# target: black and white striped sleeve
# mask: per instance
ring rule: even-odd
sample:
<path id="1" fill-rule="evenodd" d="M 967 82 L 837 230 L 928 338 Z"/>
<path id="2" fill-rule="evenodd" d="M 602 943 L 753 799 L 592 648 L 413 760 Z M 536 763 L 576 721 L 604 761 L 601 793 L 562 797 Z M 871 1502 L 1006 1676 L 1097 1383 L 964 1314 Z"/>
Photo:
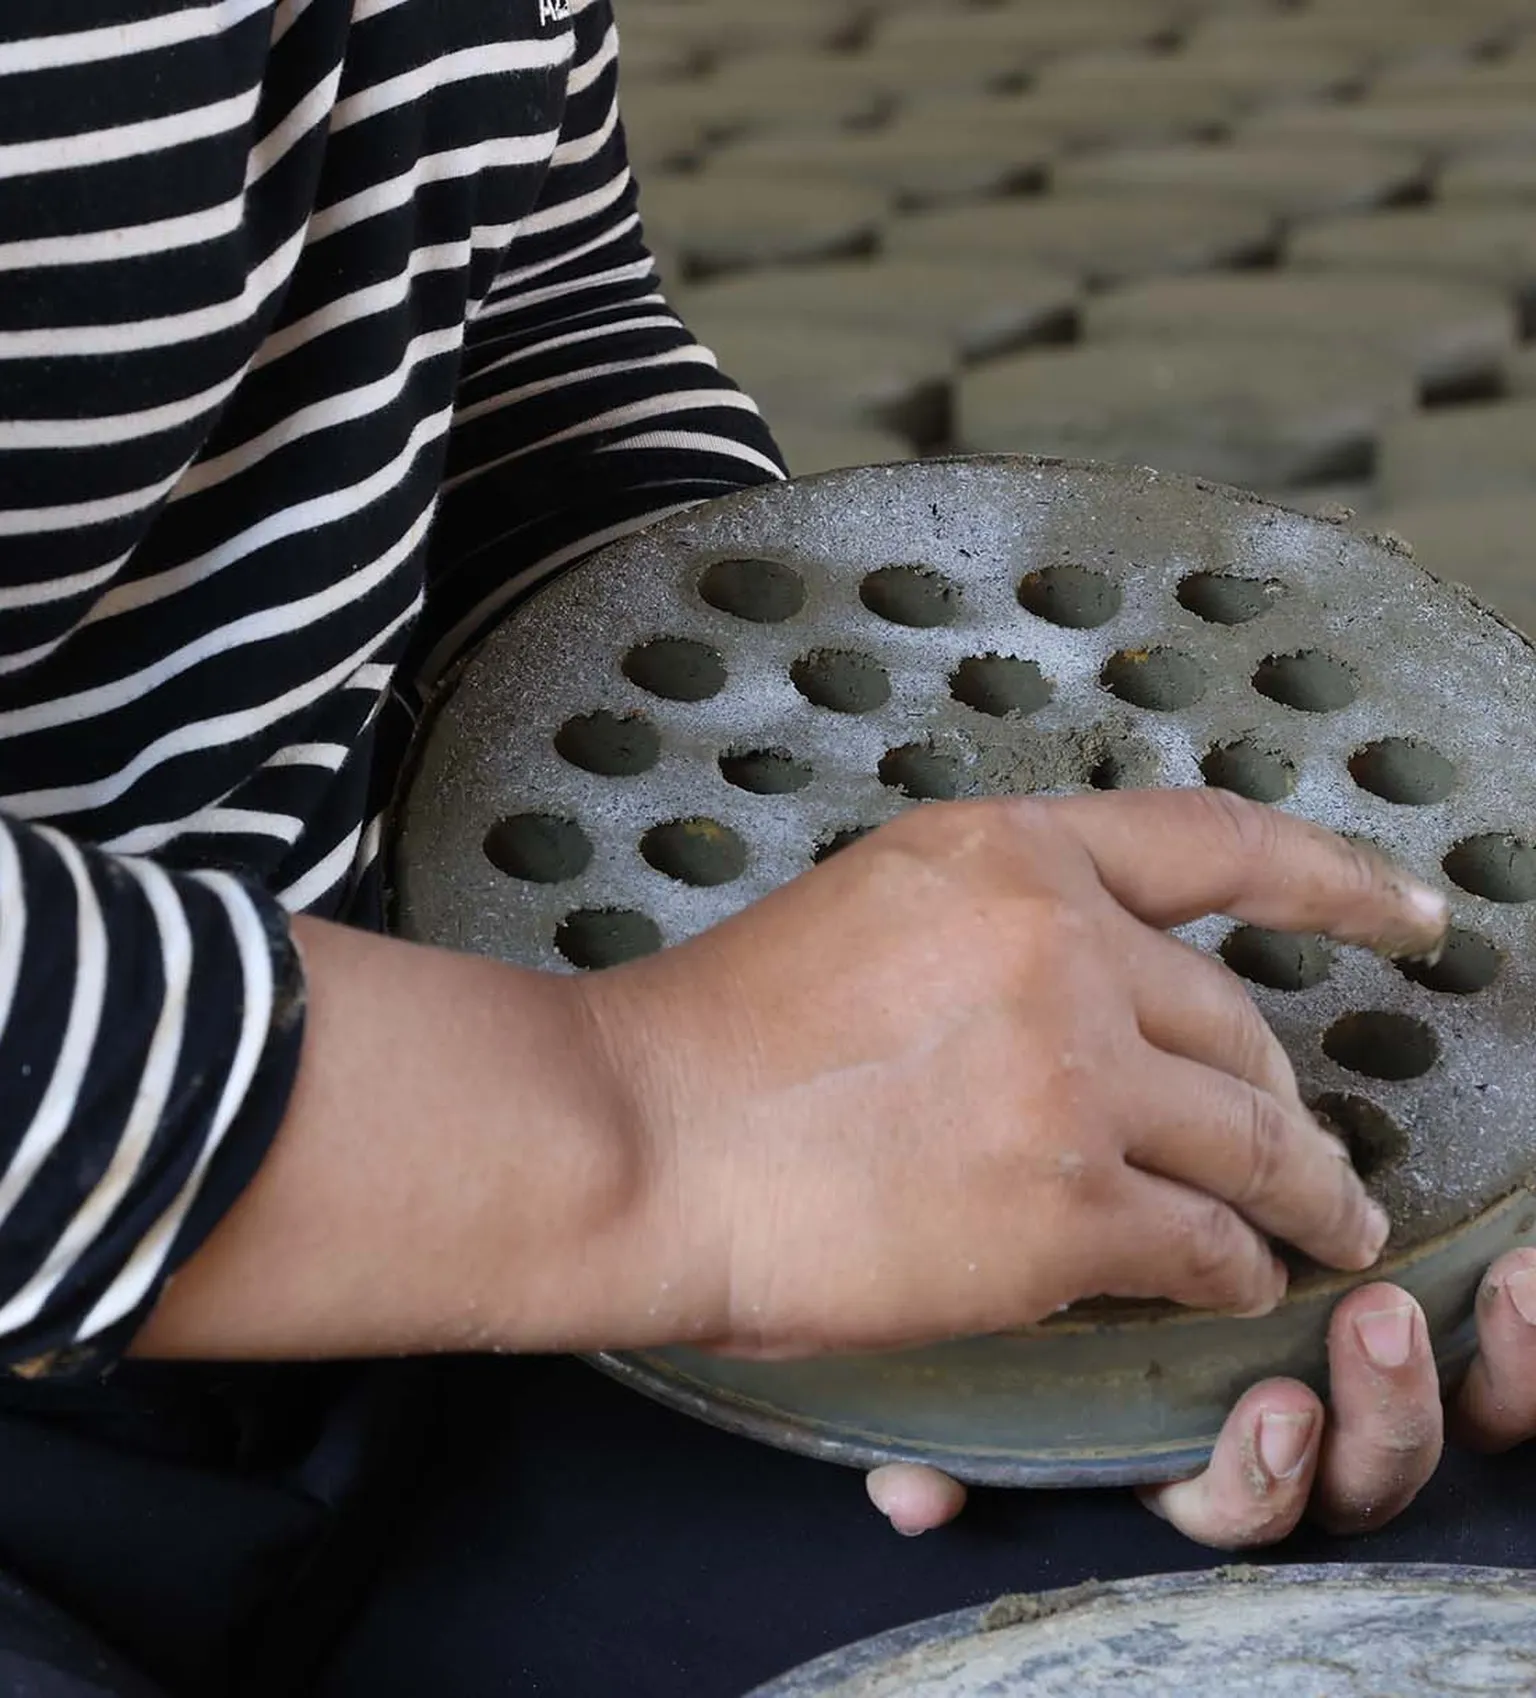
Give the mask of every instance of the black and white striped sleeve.
<path id="1" fill-rule="evenodd" d="M 171 873 L 149 860 L 103 854 L 47 826 L 0 820 L 0 1364 L 22 1377 L 88 1377 L 101 1373 L 125 1349 L 170 1275 L 193 1252 L 249 1181 L 281 1119 L 297 1066 L 303 1003 L 301 975 L 279 906 L 226 873 Z"/>
<path id="2" fill-rule="evenodd" d="M 619 106 L 619 43 L 610 0 L 572 0 L 576 44 L 560 138 L 538 206 L 518 227 L 509 262 L 480 304 L 469 330 L 434 550 L 426 628 L 417 653 L 417 680 L 428 686 L 528 588 L 594 549 L 680 507 L 784 476 L 783 460 L 753 403 L 727 378 L 667 305 L 643 237 L 638 189 L 628 164 Z"/>

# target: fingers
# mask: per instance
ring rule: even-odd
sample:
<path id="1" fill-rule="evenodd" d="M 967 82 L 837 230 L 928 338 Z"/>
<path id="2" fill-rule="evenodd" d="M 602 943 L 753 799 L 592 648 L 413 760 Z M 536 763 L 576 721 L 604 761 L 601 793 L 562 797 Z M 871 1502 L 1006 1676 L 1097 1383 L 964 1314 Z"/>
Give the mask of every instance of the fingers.
<path id="1" fill-rule="evenodd" d="M 1194 1479 L 1141 1491 L 1145 1505 L 1197 1543 L 1221 1549 L 1236 1550 L 1278 1542 L 1293 1531 L 1305 1512 L 1314 1481 L 1324 1423 L 1321 1402 L 1305 1385 L 1280 1379 L 1247 1393 L 1228 1419 L 1206 1471 Z"/>
<path id="2" fill-rule="evenodd" d="M 1372 1285 L 1352 1293 L 1336 1310 L 1329 1334 L 1331 1421 L 1324 1442 L 1312 1508 L 1315 1519 L 1336 1533 L 1361 1532 L 1380 1526 L 1405 1510 L 1430 1479 L 1442 1455 L 1444 1423 L 1437 1372 L 1422 1311 L 1408 1294 L 1390 1285 Z"/>
<path id="3" fill-rule="evenodd" d="M 1214 789 L 1126 792 L 1110 796 L 1074 797 L 1021 806 L 1050 806 L 1053 819 L 1068 826 L 1091 854 L 1103 884 L 1122 905 L 1152 925 L 1165 929 L 1217 911 L 1269 929 L 1329 935 L 1395 955 L 1422 954 L 1438 949 L 1448 926 L 1445 899 L 1375 854 L 1297 818 Z"/>
<path id="4" fill-rule="evenodd" d="M 889 1519 L 894 1529 L 903 1536 L 914 1537 L 942 1526 L 957 1517 L 966 1503 L 966 1490 L 960 1483 L 934 1469 L 916 1465 L 898 1464 L 876 1469 L 867 1476 L 866 1489 L 873 1505 Z"/>
<path id="5" fill-rule="evenodd" d="M 1499 1452 L 1536 1437 L 1536 1250 L 1526 1249 L 1510 1253 L 1493 1266 L 1478 1295 L 1477 1314 L 1480 1351 L 1455 1401 L 1451 1414 L 1454 1435 L 1459 1443 L 1486 1452 Z"/>
<path id="6" fill-rule="evenodd" d="M 1199 1063 L 1250 1083 L 1292 1109 L 1302 1111 L 1291 1061 L 1236 975 L 1221 962 L 1168 935 L 1134 922 L 1127 927 L 1126 977 L 1143 1035 L 1155 1048 Z"/>
<path id="7" fill-rule="evenodd" d="M 1231 1208 L 1211 1195 L 1157 1175 L 1127 1168 L 1127 1188 L 1122 1229 L 1114 1235 L 1114 1242 L 1085 1246 L 1098 1281 L 1085 1295 L 1162 1299 L 1193 1308 L 1256 1316 L 1269 1313 L 1284 1297 L 1289 1276 L 1265 1239 Z"/>
<path id="8" fill-rule="evenodd" d="M 1290 1242 L 1321 1263 L 1343 1269 L 1364 1270 L 1376 1262 L 1391 1230 L 1385 1213 L 1370 1199 L 1338 1141 L 1324 1132 L 1299 1104 L 1291 1106 L 1229 1074 L 1154 1050 L 1146 1052 L 1142 1097 L 1145 1117 L 1127 1135 L 1126 1158 L 1138 1167 L 1219 1198 L 1268 1235 Z"/>

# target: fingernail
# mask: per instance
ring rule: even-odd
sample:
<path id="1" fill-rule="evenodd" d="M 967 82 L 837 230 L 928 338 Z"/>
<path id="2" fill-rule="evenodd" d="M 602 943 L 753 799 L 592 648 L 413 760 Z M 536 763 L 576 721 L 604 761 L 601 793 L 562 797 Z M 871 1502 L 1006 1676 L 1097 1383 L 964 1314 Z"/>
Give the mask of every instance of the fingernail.
<path id="1" fill-rule="evenodd" d="M 1282 1483 L 1295 1477 L 1306 1463 L 1316 1420 L 1313 1412 L 1299 1413 L 1266 1413 L 1260 1419 L 1258 1435 L 1259 1453 L 1265 1469 L 1274 1481 Z"/>
<path id="2" fill-rule="evenodd" d="M 1427 924 L 1443 928 L 1449 923 L 1449 904 L 1444 894 L 1414 881 L 1405 881 L 1404 891 L 1408 904 L 1415 914 Z"/>
<path id="3" fill-rule="evenodd" d="M 1411 1304 L 1364 1313 L 1355 1319 L 1355 1329 L 1364 1352 L 1376 1366 L 1387 1369 L 1398 1369 L 1406 1364 L 1413 1350 L 1415 1310 Z"/>
<path id="4" fill-rule="evenodd" d="M 1504 1281 L 1505 1287 L 1518 1314 L 1528 1324 L 1536 1327 L 1536 1268 L 1522 1268 L 1510 1274 Z"/>

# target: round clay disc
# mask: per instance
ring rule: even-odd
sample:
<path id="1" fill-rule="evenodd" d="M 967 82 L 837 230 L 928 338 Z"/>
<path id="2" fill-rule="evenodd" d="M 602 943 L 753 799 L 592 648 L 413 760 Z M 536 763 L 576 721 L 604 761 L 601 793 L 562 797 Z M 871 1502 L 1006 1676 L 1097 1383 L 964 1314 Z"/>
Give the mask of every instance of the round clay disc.
<path id="1" fill-rule="evenodd" d="M 827 1657 L 756 1692 L 751 1698 L 1120 1698 L 1229 1698 L 1238 1693 L 1288 1698 L 1443 1698 L 1456 1694 L 1528 1694 L 1536 1689 L 1536 1576 L 1512 1570 L 1332 1565 L 1268 1570 L 1241 1567 L 1013 1598 L 904 1629 Z"/>
<path id="2" fill-rule="evenodd" d="M 1012 458 L 924 462 L 839 473 L 751 491 L 683 514 L 590 559 L 517 609 L 463 670 L 425 738 L 395 844 L 397 926 L 404 936 L 554 971 L 597 970 L 694 936 L 902 811 L 935 799 L 1143 786 L 1223 786 L 1369 840 L 1452 896 L 1456 932 L 1438 965 L 1399 968 L 1366 953 L 1208 920 L 1183 934 L 1241 973 L 1293 1060 L 1304 1093 L 1340 1132 L 1395 1225 L 1385 1270 L 1420 1296 L 1448 1369 L 1466 1349 L 1475 1287 L 1498 1253 L 1532 1239 L 1536 980 L 1536 659 L 1524 638 L 1390 546 L 1211 484 L 1138 470 Z M 644 1391 L 731 1429 L 844 1463 L 924 1459 L 976 1481 L 1035 1484 L 1163 1479 L 1199 1466 L 1236 1397 L 1272 1372 L 1324 1382 L 1327 1317 L 1354 1278 L 1311 1271 L 1270 1318 L 1247 1322 L 1156 1307 L 1092 1306 L 1026 1332 L 883 1356 L 793 1364 L 725 1362 L 679 1348 L 603 1363 Z"/>

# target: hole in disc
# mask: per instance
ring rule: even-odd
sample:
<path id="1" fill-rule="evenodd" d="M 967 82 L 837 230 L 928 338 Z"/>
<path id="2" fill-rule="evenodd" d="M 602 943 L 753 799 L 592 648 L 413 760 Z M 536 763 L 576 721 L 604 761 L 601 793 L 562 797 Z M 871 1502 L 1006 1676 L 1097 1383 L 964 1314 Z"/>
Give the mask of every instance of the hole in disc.
<path id="1" fill-rule="evenodd" d="M 622 669 L 628 679 L 649 693 L 665 699 L 686 702 L 699 702 L 717 695 L 726 683 L 726 673 L 722 657 L 707 645 L 687 639 L 658 638 L 632 648 L 624 657 Z"/>
<path id="2" fill-rule="evenodd" d="M 1419 1078 L 1433 1067 L 1439 1056 L 1439 1043 L 1431 1027 L 1406 1015 L 1383 1011 L 1349 1013 L 1331 1026 L 1323 1038 L 1323 1051 L 1341 1067 L 1367 1077 L 1397 1082 Z"/>
<path id="3" fill-rule="evenodd" d="M 1053 624 L 1070 629 L 1092 629 L 1107 624 L 1120 610 L 1123 598 L 1119 587 L 1103 575 L 1078 566 L 1065 565 L 1047 568 L 1027 575 L 1018 586 L 1018 600 L 1027 611 Z"/>
<path id="4" fill-rule="evenodd" d="M 653 953 L 662 947 L 661 933 L 655 922 L 642 913 L 626 910 L 578 910 L 566 916 L 555 932 L 555 947 L 571 965 L 583 970 L 598 970 L 617 966 Z"/>
<path id="5" fill-rule="evenodd" d="M 590 864 L 593 852 L 589 839 L 576 822 L 553 815 L 530 813 L 505 818 L 491 827 L 482 843 L 485 855 L 497 869 L 517 879 L 540 884 L 556 884 L 578 877 Z"/>
<path id="6" fill-rule="evenodd" d="M 1347 767 L 1356 785 L 1389 802 L 1406 805 L 1424 805 L 1442 802 L 1456 786 L 1456 770 L 1450 760 L 1428 745 L 1412 738 L 1389 738 L 1367 745 L 1352 756 Z"/>
<path id="7" fill-rule="evenodd" d="M 936 571 L 913 566 L 890 566 L 873 571 L 862 580 L 859 597 L 867 610 L 892 623 L 916 629 L 935 628 L 952 622 L 958 610 L 959 592 L 956 586 Z"/>
<path id="8" fill-rule="evenodd" d="M 1430 990 L 1444 994 L 1469 995 L 1478 993 L 1493 983 L 1502 968 L 1503 956 L 1495 946 L 1473 933 L 1459 928 L 1453 928 L 1448 935 L 1439 960 L 1432 965 L 1421 962 L 1401 962 L 1397 964 L 1404 976 Z"/>
<path id="9" fill-rule="evenodd" d="M 640 715 L 620 716 L 604 711 L 569 719 L 557 732 L 554 741 L 556 752 L 569 764 L 599 776 L 616 777 L 636 776 L 649 770 L 660 757 L 660 739 L 654 727 Z"/>
<path id="10" fill-rule="evenodd" d="M 1183 579 L 1176 592 L 1176 598 L 1183 607 L 1209 623 L 1231 626 L 1247 623 L 1268 611 L 1280 593 L 1280 585 L 1272 581 L 1253 580 L 1225 574 L 1197 573 Z"/>
<path id="11" fill-rule="evenodd" d="M 720 757 L 719 766 L 723 777 L 735 787 L 759 795 L 778 795 L 796 793 L 810 783 L 814 775 L 809 763 L 797 760 L 785 749 L 768 749 L 726 753 Z"/>
<path id="12" fill-rule="evenodd" d="M 791 678 L 799 692 L 814 705 L 839 713 L 858 714 L 873 711 L 885 705 L 890 695 L 889 680 L 883 668 L 869 656 L 852 651 L 820 650 L 802 657 L 791 666 Z"/>
<path id="13" fill-rule="evenodd" d="M 883 785 L 901 791 L 915 800 L 952 800 L 960 794 L 961 776 L 960 764 L 955 758 L 922 743 L 914 743 L 891 750 L 879 762 L 878 775 Z"/>
<path id="14" fill-rule="evenodd" d="M 1330 1093 L 1318 1098 L 1310 1105 L 1315 1116 L 1346 1145 L 1353 1166 L 1361 1178 L 1368 1181 L 1399 1162 L 1408 1152 L 1408 1136 L 1391 1116 L 1369 1099 L 1352 1094 Z"/>
<path id="15" fill-rule="evenodd" d="M 856 826 L 842 829 L 819 843 L 813 851 L 813 860 L 817 865 L 825 862 L 870 834 L 873 827 L 865 826 Z"/>
<path id="16" fill-rule="evenodd" d="M 1338 711 L 1350 705 L 1358 694 L 1358 683 L 1352 671 L 1342 663 L 1318 651 L 1307 651 L 1294 654 L 1269 657 L 1261 663 L 1253 678 L 1253 686 L 1258 693 L 1279 704 L 1301 711 L 1318 713 Z"/>
<path id="17" fill-rule="evenodd" d="M 1249 740 L 1245 739 L 1212 748 L 1201 761 L 1202 773 L 1208 786 L 1225 790 L 1258 802 L 1272 804 L 1281 801 L 1291 793 L 1296 779 L 1296 768 L 1283 757 Z"/>
<path id="18" fill-rule="evenodd" d="M 1012 714 L 1028 715 L 1045 706 L 1051 698 L 1052 688 L 1036 662 L 992 654 L 967 658 L 959 664 L 950 679 L 951 695 L 959 702 L 989 716 L 1002 717 Z"/>
<path id="19" fill-rule="evenodd" d="M 1309 989 L 1326 981 L 1332 966 L 1331 953 L 1318 937 L 1279 932 L 1262 928 L 1242 926 L 1230 933 L 1221 945 L 1220 952 L 1227 965 L 1247 981 L 1280 991 L 1295 992 Z"/>
<path id="20" fill-rule="evenodd" d="M 1154 711 L 1177 711 L 1194 705 L 1205 693 L 1206 679 L 1202 670 L 1192 659 L 1176 650 L 1155 648 L 1124 650 L 1108 659 L 1101 675 L 1101 683 L 1120 699 L 1134 706 Z"/>
<path id="21" fill-rule="evenodd" d="M 1491 901 L 1510 904 L 1529 902 L 1536 898 L 1536 848 L 1508 833 L 1477 835 L 1458 844 L 1446 855 L 1443 865 L 1446 874 L 1462 889 Z"/>
<path id="22" fill-rule="evenodd" d="M 710 887 L 732 882 L 746 869 L 746 846 L 732 829 L 708 818 L 699 817 L 669 822 L 649 829 L 639 842 L 643 858 L 656 870 L 680 882 L 697 887 Z"/>
<path id="23" fill-rule="evenodd" d="M 708 605 L 745 621 L 764 624 L 781 623 L 801 612 L 807 595 L 800 573 L 780 562 L 761 559 L 729 559 L 714 563 L 701 575 L 698 591 Z"/>

